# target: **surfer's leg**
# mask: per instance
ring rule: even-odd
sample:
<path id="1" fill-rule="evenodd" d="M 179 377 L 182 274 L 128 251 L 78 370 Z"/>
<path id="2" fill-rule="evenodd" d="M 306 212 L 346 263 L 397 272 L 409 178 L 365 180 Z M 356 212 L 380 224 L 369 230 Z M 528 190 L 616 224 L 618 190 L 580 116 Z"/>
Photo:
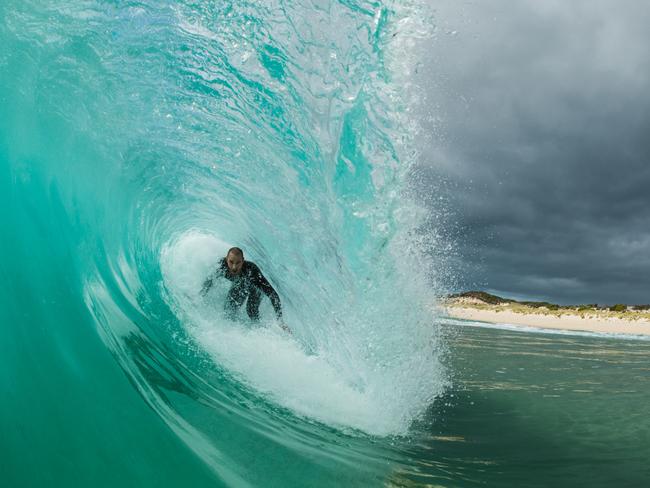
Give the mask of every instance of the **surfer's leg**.
<path id="1" fill-rule="evenodd" d="M 260 291 L 255 288 L 252 288 L 248 296 L 247 306 L 246 307 L 247 313 L 250 319 L 255 321 L 259 320 L 259 307 L 261 300 L 261 295 Z"/>
<path id="2" fill-rule="evenodd" d="M 224 305 L 224 309 L 228 318 L 233 319 L 235 318 L 235 315 L 238 309 L 243 303 L 247 296 L 246 290 L 243 286 L 233 285 L 229 291 Z"/>

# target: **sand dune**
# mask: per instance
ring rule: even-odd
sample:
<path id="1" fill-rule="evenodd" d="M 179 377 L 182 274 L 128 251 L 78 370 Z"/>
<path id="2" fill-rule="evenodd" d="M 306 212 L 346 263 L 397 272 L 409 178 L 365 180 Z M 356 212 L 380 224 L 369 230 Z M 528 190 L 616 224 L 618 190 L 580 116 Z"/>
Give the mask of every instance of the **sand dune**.
<path id="1" fill-rule="evenodd" d="M 511 309 L 506 305 L 491 305 L 466 302 L 456 303 L 452 302 L 444 304 L 444 309 L 449 317 L 491 323 L 508 324 L 542 328 L 566 330 L 585 331 L 617 334 L 650 335 L 650 321 L 645 317 L 636 318 L 628 316 L 617 317 L 613 314 L 593 312 L 584 314 L 561 312 L 532 309 L 528 312 L 516 311 Z"/>

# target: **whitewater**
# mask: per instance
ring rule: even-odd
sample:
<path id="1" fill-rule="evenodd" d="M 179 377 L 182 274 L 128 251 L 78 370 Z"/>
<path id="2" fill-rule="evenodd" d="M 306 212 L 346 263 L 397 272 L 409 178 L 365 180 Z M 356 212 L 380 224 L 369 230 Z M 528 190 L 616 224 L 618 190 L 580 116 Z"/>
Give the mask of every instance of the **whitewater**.
<path id="1" fill-rule="evenodd" d="M 3 209 L 0 268 L 2 477 L 12 486 L 72 485 L 123 486 L 364 486 L 378 484 L 395 475 L 396 444 L 408 445 L 418 423 L 432 422 L 431 407 L 450 385 L 443 338 L 430 307 L 437 292 L 436 265 L 424 252 L 423 214 L 413 190 L 419 121 L 411 114 L 418 102 L 418 87 L 412 82 L 421 40 L 431 36 L 431 13 L 420 3 L 347 2 L 62 1 L 5 1 L 0 8 L 0 203 Z M 198 292 L 229 246 L 239 246 L 263 271 L 280 295 L 291 336 L 278 327 L 267 299 L 263 298 L 260 323 L 227 320 L 221 310 L 228 283 L 220 283 L 204 298 Z"/>

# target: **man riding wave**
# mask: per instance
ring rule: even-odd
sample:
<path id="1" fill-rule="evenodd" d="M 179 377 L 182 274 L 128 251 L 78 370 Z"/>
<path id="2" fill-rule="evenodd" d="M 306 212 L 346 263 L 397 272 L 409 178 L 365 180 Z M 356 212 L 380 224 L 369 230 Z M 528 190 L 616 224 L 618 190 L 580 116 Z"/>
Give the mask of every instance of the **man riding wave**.
<path id="1" fill-rule="evenodd" d="M 262 273 L 257 265 L 250 261 L 245 261 L 243 251 L 237 247 L 233 247 L 228 250 L 226 257 L 222 259 L 218 267 L 205 281 L 201 290 L 201 295 L 205 296 L 214 283 L 214 278 L 223 277 L 233 283 L 229 291 L 224 308 L 229 318 L 233 319 L 237 311 L 246 300 L 246 311 L 249 318 L 254 321 L 259 321 L 259 308 L 262 292 L 269 298 L 281 327 L 286 331 L 290 332 L 289 328 L 284 324 L 282 316 L 282 305 L 278 294 Z"/>

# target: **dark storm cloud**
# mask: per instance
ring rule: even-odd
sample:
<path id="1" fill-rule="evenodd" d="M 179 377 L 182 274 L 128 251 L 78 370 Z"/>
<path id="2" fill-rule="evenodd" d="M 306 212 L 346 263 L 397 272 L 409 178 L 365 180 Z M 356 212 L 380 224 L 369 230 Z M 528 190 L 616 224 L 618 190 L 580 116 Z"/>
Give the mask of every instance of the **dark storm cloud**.
<path id="1" fill-rule="evenodd" d="M 428 110 L 436 122 L 429 129 L 433 135 L 424 154 L 420 180 L 424 194 L 442 195 L 450 216 L 442 223 L 452 231 L 457 250 L 456 263 L 461 276 L 457 287 L 485 287 L 502 293 L 562 302 L 650 303 L 650 79 L 647 26 L 650 21 L 650 4 L 634 1 L 488 1 L 471 4 L 445 0 L 437 3 L 438 35 L 421 79 L 428 92 Z M 440 204 L 432 203 L 433 213 L 441 213 Z"/>

